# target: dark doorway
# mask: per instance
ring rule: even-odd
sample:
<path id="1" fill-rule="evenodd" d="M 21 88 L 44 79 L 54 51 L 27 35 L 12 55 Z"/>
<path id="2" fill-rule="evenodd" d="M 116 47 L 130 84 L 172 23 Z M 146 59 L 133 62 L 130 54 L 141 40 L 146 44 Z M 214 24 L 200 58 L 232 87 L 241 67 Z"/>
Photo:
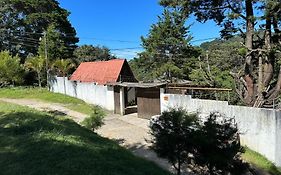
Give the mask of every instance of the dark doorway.
<path id="1" fill-rule="evenodd" d="M 124 87 L 124 91 L 125 105 L 125 112 L 126 116 L 128 114 L 137 113 L 137 105 L 136 92 L 135 88 L 129 87 Z"/>

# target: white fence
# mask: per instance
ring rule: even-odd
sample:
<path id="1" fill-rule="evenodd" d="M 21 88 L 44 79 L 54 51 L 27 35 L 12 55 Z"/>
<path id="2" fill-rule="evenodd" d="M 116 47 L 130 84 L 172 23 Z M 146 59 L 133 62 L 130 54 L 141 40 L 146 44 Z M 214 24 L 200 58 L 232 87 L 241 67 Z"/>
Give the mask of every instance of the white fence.
<path id="1" fill-rule="evenodd" d="M 83 83 L 71 81 L 68 80 L 68 78 L 58 77 L 54 77 L 50 82 L 50 90 L 53 92 L 65 94 L 83 100 L 88 103 L 101 106 L 102 107 L 108 110 L 114 110 L 114 92 L 113 87 L 101 85 L 97 85 L 93 83 Z"/>
<path id="2" fill-rule="evenodd" d="M 228 102 L 211 100 L 193 99 L 188 95 L 167 94 L 163 93 L 163 89 L 161 89 L 161 94 L 160 98 L 161 104 L 161 110 L 162 112 L 170 108 L 181 107 L 185 109 L 190 112 L 198 112 L 202 115 L 208 115 L 212 112 L 219 112 L 223 114 L 228 117 L 234 117 L 238 125 L 239 130 L 242 134 L 241 135 L 241 143 L 247 146 L 253 150 L 263 155 L 273 162 L 278 166 L 281 166 L 281 111 L 270 109 L 265 109 L 248 107 L 228 105 Z"/>

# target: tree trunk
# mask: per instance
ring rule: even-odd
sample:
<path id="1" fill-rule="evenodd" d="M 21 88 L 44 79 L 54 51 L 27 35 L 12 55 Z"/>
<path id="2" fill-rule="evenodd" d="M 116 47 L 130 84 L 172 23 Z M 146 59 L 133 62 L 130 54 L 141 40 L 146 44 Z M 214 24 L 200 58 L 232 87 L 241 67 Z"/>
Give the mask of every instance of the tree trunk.
<path id="1" fill-rule="evenodd" d="M 269 16 L 267 16 L 266 21 L 265 42 L 265 47 L 267 51 L 268 52 L 265 60 L 264 71 L 264 78 L 263 84 L 265 88 L 268 86 L 273 76 L 274 64 L 275 60 L 274 56 L 270 53 L 271 47 L 271 26 L 272 22 L 271 21 L 271 17 Z"/>
<path id="2" fill-rule="evenodd" d="M 259 97 L 262 96 L 262 93 L 264 89 L 263 82 L 263 56 L 261 50 L 258 55 L 258 61 L 259 59 L 258 64 L 258 93 Z"/>
<path id="3" fill-rule="evenodd" d="M 178 164 L 177 175 L 181 175 L 181 161 L 179 157 L 178 159 Z"/>
<path id="4" fill-rule="evenodd" d="M 281 65 L 279 69 L 279 71 L 278 80 L 275 86 L 267 95 L 268 99 L 267 99 L 269 103 L 272 103 L 275 98 L 277 98 L 278 94 L 279 95 L 281 87 Z"/>
<path id="5" fill-rule="evenodd" d="M 37 75 L 38 77 L 38 83 L 40 84 L 38 84 L 40 88 L 42 87 L 41 82 L 41 75 L 38 71 Z"/>
<path id="6" fill-rule="evenodd" d="M 253 43 L 254 23 L 254 18 L 252 0 L 246 0 L 246 26 L 247 30 L 246 31 L 246 47 L 248 50 L 248 51 L 245 62 L 244 79 L 246 83 L 246 90 L 245 101 L 248 105 L 252 105 L 253 104 L 254 96 L 254 82 L 252 74 L 252 68 L 253 70 L 252 61 L 252 55 Z"/>

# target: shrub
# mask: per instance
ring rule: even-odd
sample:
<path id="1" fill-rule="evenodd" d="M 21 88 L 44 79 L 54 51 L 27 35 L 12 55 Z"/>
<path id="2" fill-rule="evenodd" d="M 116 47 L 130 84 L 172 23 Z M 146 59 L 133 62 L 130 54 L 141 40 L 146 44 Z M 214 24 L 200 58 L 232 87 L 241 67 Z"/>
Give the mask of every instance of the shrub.
<path id="1" fill-rule="evenodd" d="M 178 175 L 181 173 L 181 165 L 189 160 L 188 154 L 193 151 L 193 144 L 194 133 L 196 128 L 197 122 L 197 114 L 188 114 L 185 110 L 181 109 L 171 109 L 170 111 L 166 111 L 152 121 L 150 126 L 151 130 L 151 134 L 155 137 L 152 140 L 152 149 L 156 152 L 159 157 L 166 158 L 174 167 L 177 171 Z"/>
<path id="2" fill-rule="evenodd" d="M 247 164 L 243 164 L 240 156 L 243 151 L 240 142 L 237 126 L 233 118 L 227 118 L 218 113 L 212 113 L 203 120 L 199 120 L 197 114 L 188 114 L 184 109 L 172 109 L 169 111 L 165 111 L 158 117 L 154 117 L 150 125 L 151 133 L 154 137 L 152 140 L 152 149 L 157 153 L 159 157 L 166 158 L 174 167 L 177 171 L 178 175 L 181 173 L 181 166 L 192 161 L 194 171 L 199 170 L 205 170 L 212 174 L 225 174 L 229 173 L 234 174 L 241 174 L 247 168 Z M 202 172 L 197 172 L 197 174 L 202 174 Z"/>
<path id="3" fill-rule="evenodd" d="M 93 111 L 91 115 L 83 120 L 82 123 L 85 127 L 94 131 L 99 128 L 104 124 L 103 120 L 106 114 L 102 108 L 98 106 L 94 106 L 93 109 Z"/>
<path id="4" fill-rule="evenodd" d="M 3 86 L 17 83 L 21 83 L 23 80 L 23 76 L 24 71 L 21 65 L 20 64 L 20 58 L 17 56 L 13 56 L 7 51 L 1 51 L 0 54 L 0 87 Z"/>
<path id="5" fill-rule="evenodd" d="M 227 118 L 219 113 L 211 113 L 206 119 L 198 130 L 199 134 L 197 134 L 198 138 L 196 145 L 197 145 L 197 154 L 194 156 L 196 160 L 196 164 L 202 167 L 207 167 L 210 174 L 223 174 L 227 173 L 236 174 L 241 174 L 241 171 L 243 171 L 245 166 L 243 164 L 240 157 L 243 150 L 240 144 L 240 140 L 237 125 L 233 118 Z"/>

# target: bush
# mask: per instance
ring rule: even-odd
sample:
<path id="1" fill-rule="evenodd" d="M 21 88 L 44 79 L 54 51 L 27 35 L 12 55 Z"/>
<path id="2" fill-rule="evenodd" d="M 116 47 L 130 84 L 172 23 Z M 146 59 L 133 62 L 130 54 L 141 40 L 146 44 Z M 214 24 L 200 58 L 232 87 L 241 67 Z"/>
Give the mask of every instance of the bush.
<path id="1" fill-rule="evenodd" d="M 196 114 L 188 114 L 185 110 L 181 109 L 172 109 L 169 111 L 165 111 L 158 117 L 153 120 L 150 125 L 151 133 L 154 137 L 152 140 L 152 149 L 157 153 L 159 157 L 166 158 L 174 167 L 177 171 L 177 175 L 181 173 L 181 165 L 189 160 L 188 156 L 193 150 L 193 140 L 194 136 L 193 134 L 195 131 L 198 119 Z"/>
<path id="2" fill-rule="evenodd" d="M 93 108 L 93 112 L 90 116 L 86 118 L 82 121 L 82 125 L 83 125 L 87 128 L 92 130 L 93 131 L 94 131 L 99 128 L 104 124 L 103 120 L 106 114 L 102 108 L 97 106 L 94 106 Z"/>
<path id="3" fill-rule="evenodd" d="M 188 114 L 184 109 L 172 109 L 169 111 L 165 111 L 158 117 L 153 118 L 150 125 L 151 133 L 154 137 L 152 140 L 152 149 L 157 153 L 159 157 L 166 158 L 174 167 L 177 171 L 178 175 L 180 174 L 182 165 L 191 162 L 194 164 L 191 168 L 198 170 L 205 170 L 212 174 L 223 174 L 227 173 L 236 174 L 240 174 L 247 167 L 242 162 L 240 157 L 243 150 L 241 146 L 237 126 L 233 118 L 228 119 L 220 114 L 218 113 L 212 113 L 203 120 L 199 120 L 197 114 Z M 197 174 L 202 174 L 202 172 L 197 172 Z"/>
<path id="4" fill-rule="evenodd" d="M 0 87 L 12 84 L 21 83 L 23 80 L 23 75 L 24 71 L 21 65 L 20 64 L 20 58 L 17 56 L 13 56 L 7 51 L 1 51 L 0 54 Z"/>
<path id="5" fill-rule="evenodd" d="M 240 140 L 237 125 L 233 118 L 227 118 L 219 113 L 211 113 L 202 124 L 198 130 L 199 134 L 197 134 L 198 138 L 196 145 L 197 145 L 197 154 L 194 156 L 196 160 L 196 164 L 202 167 L 207 167 L 210 174 L 220 174 L 224 173 L 239 174 L 243 171 L 245 166 L 243 164 L 240 157 L 243 150 L 240 144 Z"/>

